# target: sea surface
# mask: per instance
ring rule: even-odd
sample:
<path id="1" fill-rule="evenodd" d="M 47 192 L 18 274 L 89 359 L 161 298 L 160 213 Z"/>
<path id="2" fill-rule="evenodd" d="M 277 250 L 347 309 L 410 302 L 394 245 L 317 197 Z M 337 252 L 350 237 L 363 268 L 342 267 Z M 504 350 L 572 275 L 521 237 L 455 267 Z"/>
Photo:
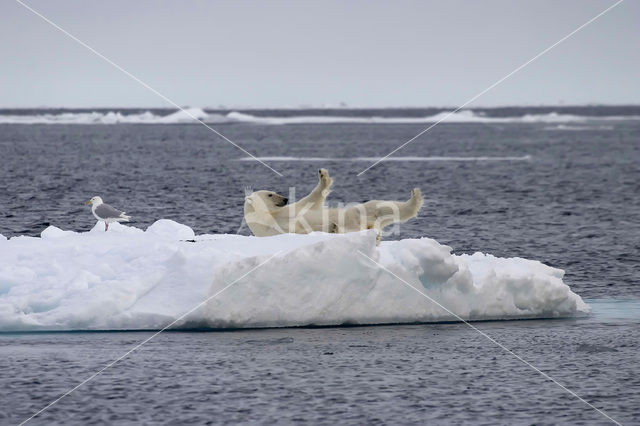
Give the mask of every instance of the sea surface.
<path id="1" fill-rule="evenodd" d="M 566 271 L 565 282 L 593 307 L 594 314 L 584 319 L 482 322 L 475 326 L 622 424 L 640 423 L 639 337 L 640 304 L 640 107 L 481 108 L 457 121 L 440 123 L 385 161 L 358 175 L 373 163 L 432 124 L 408 120 L 439 115 L 446 109 L 341 110 L 242 110 L 254 120 L 218 120 L 209 124 L 248 152 L 236 148 L 199 123 L 88 122 L 69 124 L 79 114 L 96 112 L 101 117 L 115 110 L 0 110 L 0 235 L 37 235 L 49 225 L 86 232 L 96 223 L 84 201 L 95 195 L 132 216 L 134 226 L 145 227 L 162 217 L 192 226 L 196 233 L 248 233 L 241 220 L 245 187 L 303 196 L 316 185 L 317 168 L 327 168 L 335 181 L 329 204 L 380 199 L 407 199 L 412 187 L 420 187 L 427 202 L 418 216 L 386 239 L 428 236 L 452 247 L 455 253 L 487 252 L 497 256 L 533 258 Z M 464 324 L 420 324 L 397 326 L 181 332 L 163 333 L 31 421 L 35 424 L 175 423 L 308 423 L 559 424 L 606 424 L 612 421 Z M 17 424 L 151 335 L 146 332 L 113 332 L 105 333 L 0 333 L 0 424 Z M 18 124 L 12 117 L 71 114 L 67 124 Z M 205 111 L 213 117 L 229 117 L 232 110 Z M 116 110 L 122 116 L 144 114 L 147 110 Z M 295 118 L 295 125 L 262 118 Z M 152 110 L 154 116 L 165 117 L 174 111 Z M 282 176 L 249 157 L 259 157 Z M 334 117 L 333 122 L 322 122 L 318 117 Z"/>

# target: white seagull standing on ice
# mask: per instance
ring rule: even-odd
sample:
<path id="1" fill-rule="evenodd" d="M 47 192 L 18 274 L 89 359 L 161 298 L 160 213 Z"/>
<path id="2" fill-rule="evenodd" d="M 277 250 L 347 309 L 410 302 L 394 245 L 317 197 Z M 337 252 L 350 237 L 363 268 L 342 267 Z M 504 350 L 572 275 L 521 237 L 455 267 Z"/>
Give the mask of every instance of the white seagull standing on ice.
<path id="1" fill-rule="evenodd" d="M 105 224 L 105 233 L 108 229 L 109 223 L 114 222 L 129 222 L 130 216 L 125 215 L 125 212 L 120 211 L 107 204 L 104 203 L 101 197 L 95 196 L 89 200 L 84 203 L 93 205 L 91 209 L 93 214 L 99 221 L 103 221 Z"/>

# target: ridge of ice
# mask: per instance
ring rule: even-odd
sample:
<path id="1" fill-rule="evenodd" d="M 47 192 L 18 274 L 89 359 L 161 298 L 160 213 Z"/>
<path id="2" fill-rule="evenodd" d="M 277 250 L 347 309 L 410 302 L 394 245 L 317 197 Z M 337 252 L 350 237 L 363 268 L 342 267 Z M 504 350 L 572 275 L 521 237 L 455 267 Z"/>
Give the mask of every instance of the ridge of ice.
<path id="1" fill-rule="evenodd" d="M 407 116 L 363 116 L 309 115 L 303 110 L 298 113 L 285 116 L 273 116 L 255 115 L 248 112 L 231 111 L 225 114 L 206 111 L 196 107 L 181 109 L 167 115 L 158 115 L 148 111 L 140 113 L 123 113 L 119 111 L 66 112 L 56 113 L 47 112 L 32 114 L 0 114 L 0 124 L 103 124 L 107 125 L 118 124 L 196 124 L 200 121 L 211 124 L 234 123 L 250 123 L 262 125 L 329 124 L 429 124 L 438 122 L 449 123 L 523 123 L 583 123 L 592 121 L 605 122 L 629 120 L 639 120 L 640 116 L 634 115 L 595 116 L 564 114 L 555 112 L 502 117 L 498 116 L 488 116 L 484 113 L 471 110 L 451 111 L 442 111 L 430 116 L 419 117 Z"/>

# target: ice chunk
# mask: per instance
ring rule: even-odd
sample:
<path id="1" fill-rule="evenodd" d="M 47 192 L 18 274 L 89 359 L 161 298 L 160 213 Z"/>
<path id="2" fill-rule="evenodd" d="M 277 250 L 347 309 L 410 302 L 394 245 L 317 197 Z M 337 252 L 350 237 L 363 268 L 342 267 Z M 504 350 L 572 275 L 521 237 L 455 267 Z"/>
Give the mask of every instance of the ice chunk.
<path id="1" fill-rule="evenodd" d="M 154 235 L 160 237 L 178 240 L 186 240 L 195 238 L 195 233 L 190 227 L 168 219 L 160 219 L 147 228 L 146 232 Z"/>
<path id="2" fill-rule="evenodd" d="M 160 329 L 197 306 L 202 305 L 177 323 L 177 327 L 247 327 L 392 323 L 444 321 L 460 317 L 471 320 L 568 317 L 588 313 L 589 307 L 562 281 L 563 271 L 529 260 L 516 258 L 504 259 L 481 253 L 459 256 L 451 254 L 451 248 L 428 238 L 384 242 L 377 247 L 374 231 L 343 234 L 314 233 L 307 235 L 287 234 L 264 238 L 230 235 L 195 235 L 189 227 L 170 220 L 159 220 L 146 230 L 114 223 L 106 233 L 100 222 L 89 232 L 79 233 L 48 227 L 40 238 L 28 237 L 0 238 L 0 331 L 32 330 Z M 223 293 L 208 299 L 233 282 Z"/>
<path id="3" fill-rule="evenodd" d="M 50 226 L 41 232 L 41 238 L 46 239 L 50 239 L 61 238 L 75 233 L 72 231 L 64 231 L 54 226 Z"/>

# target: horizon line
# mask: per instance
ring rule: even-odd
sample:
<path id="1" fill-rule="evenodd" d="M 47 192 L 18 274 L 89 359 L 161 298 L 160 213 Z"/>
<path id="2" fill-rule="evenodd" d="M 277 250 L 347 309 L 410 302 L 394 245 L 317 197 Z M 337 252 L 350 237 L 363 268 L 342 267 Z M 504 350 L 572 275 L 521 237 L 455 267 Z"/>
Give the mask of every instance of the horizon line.
<path id="1" fill-rule="evenodd" d="M 336 105 L 310 105 L 288 106 L 241 106 L 243 105 L 231 106 L 222 105 L 214 106 L 203 106 L 183 105 L 183 108 L 198 108 L 204 110 L 216 111 L 233 110 L 374 110 L 397 109 L 419 110 L 424 109 L 438 109 L 447 110 L 455 107 L 450 106 L 417 106 L 413 105 L 397 106 L 366 106 Z M 487 106 L 479 105 L 466 108 L 462 110 L 485 109 L 518 108 L 562 108 L 585 107 L 640 107 L 640 102 L 636 103 L 578 103 L 556 104 L 510 104 Z M 178 110 L 177 108 L 169 106 L 112 106 L 0 106 L 0 111 L 5 110 L 83 110 L 94 109 L 98 110 L 121 109 L 139 110 L 143 109 L 150 110 Z"/>

